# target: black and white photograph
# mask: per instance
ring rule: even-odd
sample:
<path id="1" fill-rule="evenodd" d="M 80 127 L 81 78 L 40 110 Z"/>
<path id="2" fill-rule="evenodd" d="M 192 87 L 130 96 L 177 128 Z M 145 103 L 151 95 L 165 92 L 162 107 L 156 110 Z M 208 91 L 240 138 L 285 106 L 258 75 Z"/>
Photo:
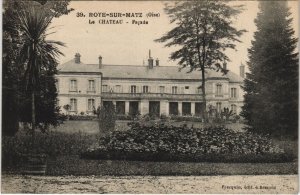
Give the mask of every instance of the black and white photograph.
<path id="1" fill-rule="evenodd" d="M 164 1 L 132 0 L 126 1 L 104 0 L 2 0 L 2 25 L 1 134 L 1 193 L 8 194 L 175 194 L 299 194 L 298 161 L 299 99 L 299 0 L 247 0 L 243 1 L 223 0 L 194 0 Z"/>

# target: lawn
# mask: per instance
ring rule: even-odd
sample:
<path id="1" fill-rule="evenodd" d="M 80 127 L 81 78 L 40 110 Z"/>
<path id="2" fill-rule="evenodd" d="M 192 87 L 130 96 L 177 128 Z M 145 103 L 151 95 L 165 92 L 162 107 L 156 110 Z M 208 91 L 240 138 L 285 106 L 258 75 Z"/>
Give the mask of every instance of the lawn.
<path id="1" fill-rule="evenodd" d="M 69 120 L 71 121 L 66 121 L 62 124 L 54 129 L 52 126 L 51 130 L 54 131 L 58 132 L 71 133 L 71 134 L 79 132 L 90 134 L 95 134 L 99 133 L 99 129 L 98 122 L 96 121 L 79 121 Z M 203 123 L 199 122 L 189 122 L 191 121 L 185 122 L 179 122 L 173 121 L 169 123 L 174 126 L 180 126 L 186 123 L 188 127 L 194 126 L 195 128 L 199 128 L 203 127 Z M 127 124 L 127 123 L 132 121 L 122 120 L 118 120 L 116 123 L 116 129 L 121 130 L 126 130 L 130 128 Z M 225 125 L 227 128 L 232 129 L 236 131 L 243 131 L 243 129 L 245 125 L 241 123 L 230 123 Z"/>
<path id="2" fill-rule="evenodd" d="M 71 134 L 81 132 L 81 133 L 92 134 L 97 134 L 100 132 L 99 129 L 98 121 L 78 121 L 70 120 L 68 121 L 64 121 L 64 123 L 57 127 L 51 127 L 50 130 L 52 131 L 66 133 Z M 116 128 L 122 130 L 120 129 L 125 130 L 129 128 L 127 124 L 127 123 L 131 121 L 117 121 L 116 126 Z"/>
<path id="3" fill-rule="evenodd" d="M 81 159 L 76 155 L 72 156 L 61 156 L 54 159 L 49 159 L 47 171 L 47 175 L 112 175 L 116 176 L 137 175 L 153 175 L 157 176 L 168 175 L 183 175 L 187 176 L 192 175 L 255 175 L 278 174 L 297 174 L 297 162 L 283 163 L 212 163 L 172 162 L 156 162 L 134 161 L 112 160 L 91 160 Z"/>

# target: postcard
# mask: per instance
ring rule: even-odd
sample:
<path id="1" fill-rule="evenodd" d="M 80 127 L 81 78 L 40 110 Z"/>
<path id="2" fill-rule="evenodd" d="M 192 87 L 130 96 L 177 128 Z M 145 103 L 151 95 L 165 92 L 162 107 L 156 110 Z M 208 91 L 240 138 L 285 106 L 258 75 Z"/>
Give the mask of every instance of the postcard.
<path id="1" fill-rule="evenodd" d="M 88 193 L 175 194 L 179 193 L 196 194 L 259 194 L 298 193 L 298 122 L 299 28 L 298 1 L 216 1 L 208 0 L 186 1 L 116 1 L 34 0 L 30 1 L 6 0 L 2 3 L 2 117 L 2 153 L 1 193 Z"/>

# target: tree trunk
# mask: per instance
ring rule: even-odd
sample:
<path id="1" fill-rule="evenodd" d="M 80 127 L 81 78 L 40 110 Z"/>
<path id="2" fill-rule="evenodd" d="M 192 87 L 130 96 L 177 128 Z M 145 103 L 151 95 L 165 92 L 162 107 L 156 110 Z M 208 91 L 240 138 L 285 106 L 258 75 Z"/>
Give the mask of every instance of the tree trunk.
<path id="1" fill-rule="evenodd" d="M 31 101 L 32 105 L 31 104 L 32 108 L 32 145 L 34 148 L 35 136 L 35 127 L 36 123 L 35 110 L 35 93 L 33 89 L 32 94 L 32 103 Z"/>
<path id="2" fill-rule="evenodd" d="M 206 96 L 205 81 L 205 70 L 204 67 L 201 71 L 202 75 L 202 89 L 201 87 L 202 91 L 203 107 L 203 111 L 204 121 L 205 123 L 207 119 L 206 112 Z"/>

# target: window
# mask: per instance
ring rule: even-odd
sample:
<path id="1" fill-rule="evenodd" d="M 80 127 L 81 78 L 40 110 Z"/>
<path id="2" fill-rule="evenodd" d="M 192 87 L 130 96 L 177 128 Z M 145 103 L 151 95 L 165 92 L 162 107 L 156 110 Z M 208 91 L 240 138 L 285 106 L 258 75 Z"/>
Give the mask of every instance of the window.
<path id="1" fill-rule="evenodd" d="M 108 85 L 102 85 L 102 92 L 108 92 Z"/>
<path id="2" fill-rule="evenodd" d="M 165 91 L 165 87 L 163 86 L 159 86 L 159 89 L 160 93 L 164 93 Z"/>
<path id="3" fill-rule="evenodd" d="M 237 106 L 233 104 L 232 106 L 231 104 L 231 107 L 232 113 L 236 114 L 237 112 Z"/>
<path id="4" fill-rule="evenodd" d="M 237 89 L 235 88 L 231 88 L 231 98 L 236 98 L 237 96 Z"/>
<path id="5" fill-rule="evenodd" d="M 95 100 L 93 99 L 88 99 L 88 111 L 93 111 L 95 107 Z"/>
<path id="6" fill-rule="evenodd" d="M 57 78 L 55 85 L 56 85 L 56 89 L 58 93 L 59 91 L 59 80 Z"/>
<path id="7" fill-rule="evenodd" d="M 185 89 L 189 89 L 189 86 L 185 86 Z"/>
<path id="8" fill-rule="evenodd" d="M 173 86 L 172 89 L 172 94 L 177 94 L 177 86 Z"/>
<path id="9" fill-rule="evenodd" d="M 120 93 L 121 93 L 121 85 L 116 85 L 115 88 L 115 92 Z"/>
<path id="10" fill-rule="evenodd" d="M 221 84 L 217 84 L 217 86 L 215 87 L 217 87 L 216 91 L 216 95 L 222 95 L 222 85 Z"/>
<path id="11" fill-rule="evenodd" d="M 95 81 L 93 80 L 89 80 L 88 83 L 88 91 L 90 91 L 94 92 L 95 90 Z"/>
<path id="12" fill-rule="evenodd" d="M 143 93 L 148 93 L 148 86 L 143 86 Z"/>
<path id="13" fill-rule="evenodd" d="M 70 101 L 70 107 L 71 105 L 70 110 L 71 111 L 77 111 L 77 99 L 73 98 L 71 98 Z"/>
<path id="14" fill-rule="evenodd" d="M 137 86 L 133 85 L 131 87 L 131 93 L 136 93 L 136 87 Z"/>
<path id="15" fill-rule="evenodd" d="M 77 91 L 77 80 L 73 79 L 71 80 L 70 81 L 70 91 Z"/>
<path id="16" fill-rule="evenodd" d="M 217 112 L 220 113 L 221 111 L 221 102 L 217 102 L 216 106 L 217 104 Z"/>
<path id="17" fill-rule="evenodd" d="M 198 86 L 196 89 L 196 94 L 201 94 L 202 93 L 202 89 L 201 86 Z"/>

